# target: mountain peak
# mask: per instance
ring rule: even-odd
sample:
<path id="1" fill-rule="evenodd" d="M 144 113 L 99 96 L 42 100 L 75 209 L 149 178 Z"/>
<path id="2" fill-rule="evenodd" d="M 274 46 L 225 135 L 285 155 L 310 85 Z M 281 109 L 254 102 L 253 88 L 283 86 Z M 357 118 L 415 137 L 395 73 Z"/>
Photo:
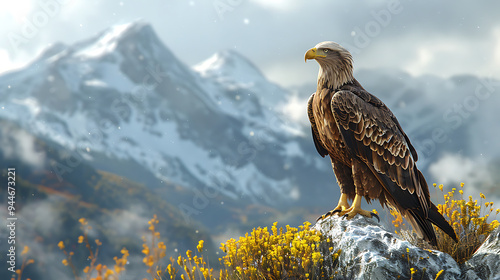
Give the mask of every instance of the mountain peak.
<path id="1" fill-rule="evenodd" d="M 248 59 L 236 51 L 232 50 L 226 50 L 216 53 L 206 60 L 194 66 L 195 70 L 205 77 L 210 77 L 217 78 L 221 80 L 245 84 L 258 82 L 266 79 L 260 70 Z"/>
<path id="2" fill-rule="evenodd" d="M 118 47 L 129 42 L 140 42 L 143 44 L 148 44 L 163 45 L 157 36 L 151 25 L 141 20 L 137 20 L 129 23 L 115 25 L 101 32 L 88 40 L 75 44 L 74 48 L 80 51 L 76 52 L 78 56 L 90 58 L 100 57 L 115 50 Z"/>

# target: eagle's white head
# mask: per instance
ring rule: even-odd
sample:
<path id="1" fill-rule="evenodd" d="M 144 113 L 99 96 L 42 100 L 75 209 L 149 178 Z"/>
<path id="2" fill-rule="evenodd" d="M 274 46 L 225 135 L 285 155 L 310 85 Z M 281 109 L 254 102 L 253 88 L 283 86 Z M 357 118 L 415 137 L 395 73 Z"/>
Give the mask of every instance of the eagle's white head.
<path id="1" fill-rule="evenodd" d="M 351 54 L 347 50 L 337 43 L 330 41 L 326 41 L 318 44 L 313 48 L 308 50 L 305 55 L 305 62 L 309 59 L 314 59 L 319 63 L 320 67 L 318 78 L 318 87 L 324 87 L 336 89 L 353 80 L 353 63 Z"/>

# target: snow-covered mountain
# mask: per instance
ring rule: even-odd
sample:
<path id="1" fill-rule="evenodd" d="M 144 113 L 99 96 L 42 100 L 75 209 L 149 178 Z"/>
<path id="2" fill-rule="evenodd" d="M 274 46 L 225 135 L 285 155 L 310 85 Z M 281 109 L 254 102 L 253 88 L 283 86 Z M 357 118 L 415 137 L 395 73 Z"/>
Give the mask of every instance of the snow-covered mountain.
<path id="1" fill-rule="evenodd" d="M 37 136 L 64 146 L 75 162 L 55 163 L 49 167 L 62 179 L 78 161 L 86 161 L 98 168 L 108 170 L 152 185 L 168 182 L 237 199 L 244 197 L 250 201 L 281 205 L 295 201 L 310 188 L 308 180 L 314 177 L 318 184 L 332 185 L 333 176 L 328 163 L 321 164 L 308 135 L 304 135 L 296 124 L 287 122 L 278 108 L 287 100 L 288 91 L 268 81 L 256 67 L 244 57 L 233 51 L 220 52 L 192 69 L 180 61 L 158 38 L 150 25 L 141 21 L 113 27 L 92 38 L 69 46 L 55 44 L 25 68 L 0 77 L 1 103 L 0 117 L 17 123 Z M 137 176 L 148 173 L 153 174 L 150 179 Z"/>

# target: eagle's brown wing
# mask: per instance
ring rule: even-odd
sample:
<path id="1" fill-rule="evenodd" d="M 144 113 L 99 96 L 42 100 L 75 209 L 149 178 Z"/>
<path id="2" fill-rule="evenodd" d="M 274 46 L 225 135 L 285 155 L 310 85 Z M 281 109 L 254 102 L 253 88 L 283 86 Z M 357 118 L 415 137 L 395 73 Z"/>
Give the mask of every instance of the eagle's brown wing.
<path id="1" fill-rule="evenodd" d="M 423 176 L 416 166 L 414 161 L 417 157 L 415 151 L 392 112 L 377 98 L 361 89 L 355 92 L 343 90 L 335 93 L 331 101 L 331 107 L 341 135 L 351 154 L 366 164 L 372 171 L 384 188 L 388 202 L 405 214 L 410 214 L 414 220 L 412 224 L 420 226 L 416 230 L 420 232 L 426 239 L 435 242 L 435 234 L 429 221 L 433 222 L 451 236 L 455 236 L 454 231 L 437 211 L 436 207 L 431 203 L 427 184 Z"/>
<path id="2" fill-rule="evenodd" d="M 320 141 L 320 139 L 317 128 L 313 112 L 312 105 L 313 100 L 315 95 L 315 93 L 313 93 L 310 97 L 308 101 L 307 111 L 309 119 L 311 124 L 312 134 L 313 139 L 317 152 L 324 158 L 327 154 L 328 156 L 328 151 L 324 148 Z"/>
<path id="3" fill-rule="evenodd" d="M 421 206 L 425 208 L 429 208 L 429 198 L 418 181 L 414 170 L 415 166 L 412 154 L 404 133 L 395 119 L 391 111 L 379 100 L 372 96 L 371 99 L 363 98 L 349 91 L 338 91 L 332 99 L 331 105 L 334 116 L 340 131 L 346 144 L 350 149 L 351 153 L 361 159 L 362 161 L 371 166 L 378 172 L 387 176 L 403 190 L 407 190 L 411 194 L 416 194 L 421 202 Z"/>

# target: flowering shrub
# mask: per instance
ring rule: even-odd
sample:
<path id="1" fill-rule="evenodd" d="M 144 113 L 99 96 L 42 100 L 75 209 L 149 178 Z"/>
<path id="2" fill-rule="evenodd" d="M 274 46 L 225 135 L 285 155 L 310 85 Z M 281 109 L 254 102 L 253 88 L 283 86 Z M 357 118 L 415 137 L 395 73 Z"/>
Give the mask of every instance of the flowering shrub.
<path id="1" fill-rule="evenodd" d="M 318 245 L 321 240 L 321 233 L 310 229 L 310 222 L 306 222 L 297 228 L 286 226 L 286 231 L 281 228 L 277 229 L 277 223 L 274 223 L 269 233 L 267 227 L 254 229 L 251 233 L 239 238 L 239 240 L 230 239 L 219 248 L 227 255 L 219 260 L 225 265 L 225 269 L 221 271 L 220 279 L 230 279 L 234 278 L 253 279 L 280 279 L 285 278 L 304 279 L 308 279 L 321 274 L 321 266 L 324 260 L 323 256 L 319 251 Z M 341 251 L 334 253 L 335 260 Z M 330 246 L 330 251 L 334 250 Z"/>
<path id="2" fill-rule="evenodd" d="M 21 280 L 22 279 L 22 275 L 24 271 L 27 266 L 34 263 L 34 260 L 32 259 L 27 259 L 26 257 L 28 254 L 30 250 L 31 249 L 27 246 L 24 246 L 23 250 L 20 255 L 23 259 L 22 264 L 20 269 L 16 269 L 15 273 L 17 274 L 17 280 Z M 11 280 L 16 280 L 16 278 L 12 277 Z M 30 280 L 30 278 L 27 278 L 27 280 Z"/>
<path id="3" fill-rule="evenodd" d="M 143 258 L 143 262 L 147 267 L 147 272 L 151 275 L 152 279 L 163 279 L 167 278 L 172 279 L 176 279 L 176 275 L 180 272 L 180 277 L 184 280 L 188 279 L 192 280 L 197 279 L 216 279 L 213 275 L 213 269 L 208 267 L 207 262 L 203 259 L 203 255 L 199 256 L 193 254 L 191 250 L 186 250 L 186 258 L 179 254 L 177 260 L 171 257 L 170 262 L 164 270 L 162 267 L 162 261 L 166 256 L 166 246 L 164 242 L 160 241 L 160 233 L 156 230 L 156 226 L 159 222 L 156 215 L 154 215 L 153 219 L 148 222 L 150 234 L 150 242 L 147 241 L 146 237 L 143 237 L 143 248 L 142 253 L 146 256 Z M 203 252 L 204 241 L 201 239 L 196 247 L 199 253 Z"/>
<path id="4" fill-rule="evenodd" d="M 443 193 L 444 203 L 437 205 L 438 210 L 448 221 L 457 235 L 459 242 L 455 243 L 451 238 L 435 226 L 434 227 L 436 234 L 438 246 L 438 250 L 449 254 L 459 263 L 463 263 L 468 260 L 484 241 L 493 230 L 499 226 L 499 222 L 495 219 L 488 223 L 488 219 L 494 211 L 495 217 L 500 211 L 500 209 L 493 209 L 493 202 L 483 202 L 486 198 L 481 192 L 480 197 L 480 201 L 474 200 L 470 195 L 467 200 L 464 199 L 463 192 L 464 183 L 461 183 L 459 192 L 460 198 L 456 199 L 456 188 L 452 188 L 451 192 L 444 193 L 443 190 L 443 185 L 434 184 L 435 189 Z M 396 229 L 395 233 L 400 233 L 403 238 L 407 239 L 411 242 L 416 242 L 409 233 L 406 226 L 403 222 L 401 215 L 397 210 L 391 208 L 390 213 L 393 217 L 392 222 Z"/>
<path id="5" fill-rule="evenodd" d="M 129 253 L 127 249 L 123 248 L 120 252 L 122 254 L 122 258 L 114 257 L 115 265 L 111 268 L 108 267 L 97 262 L 99 252 L 99 248 L 102 244 L 97 238 L 95 241 L 96 248 L 93 252 L 88 237 L 88 232 L 92 229 L 85 218 L 80 218 L 79 222 L 84 235 L 78 236 L 78 244 L 85 244 L 85 247 L 88 249 L 89 253 L 88 259 L 90 260 L 90 265 L 82 269 L 84 278 L 80 277 L 77 268 L 73 265 L 72 259 L 74 252 L 66 250 L 64 242 L 60 241 L 58 244 L 59 249 L 62 250 L 66 257 L 62 261 L 63 265 L 70 267 L 76 280 L 84 279 L 91 280 L 118 280 L 121 272 L 125 271 L 125 267 Z M 93 275 L 97 275 L 94 278 Z"/>
<path id="6" fill-rule="evenodd" d="M 269 232 L 267 227 L 254 229 L 251 233 L 241 237 L 237 240 L 231 239 L 221 245 L 220 249 L 227 254 L 219 260 L 223 267 L 218 274 L 209 268 L 202 255 L 198 256 L 188 249 L 185 257 L 180 255 L 175 262 L 171 257 L 171 263 L 164 272 L 160 269 L 156 272 L 159 277 L 153 279 L 162 279 L 162 275 L 167 275 L 173 280 L 179 272 L 183 280 L 206 279 L 280 279 L 286 278 L 301 279 L 314 279 L 321 275 L 323 263 L 325 259 L 319 249 L 318 245 L 322 238 L 320 233 L 311 229 L 309 221 L 296 228 L 286 225 L 286 230 L 276 228 L 278 223 L 274 223 Z M 333 253 L 333 247 L 329 248 L 331 262 L 335 262 L 341 252 L 339 251 Z M 203 240 L 200 240 L 197 247 L 198 253 L 203 253 Z"/>

